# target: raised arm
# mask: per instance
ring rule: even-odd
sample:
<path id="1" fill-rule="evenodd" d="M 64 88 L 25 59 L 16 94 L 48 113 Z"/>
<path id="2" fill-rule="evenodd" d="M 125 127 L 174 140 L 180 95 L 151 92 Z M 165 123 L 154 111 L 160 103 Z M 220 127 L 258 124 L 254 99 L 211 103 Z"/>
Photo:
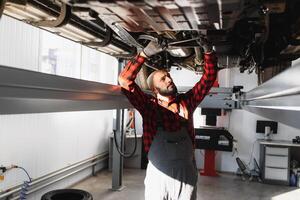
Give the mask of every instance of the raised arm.
<path id="1" fill-rule="evenodd" d="M 151 56 L 163 50 L 160 47 L 157 42 L 150 42 L 143 50 L 142 52 L 133 59 L 128 62 L 125 67 L 122 71 L 119 76 L 119 82 L 122 88 L 123 93 L 125 94 L 132 105 L 142 114 L 144 111 L 149 101 L 149 95 L 145 94 L 139 87 L 135 82 L 136 77 L 142 66 L 146 58 Z"/>
<path id="2" fill-rule="evenodd" d="M 185 94 L 185 96 L 187 103 L 190 112 L 193 112 L 201 102 L 203 99 L 207 94 L 211 88 L 216 79 L 217 75 L 217 58 L 214 51 L 209 50 L 208 52 L 208 49 L 204 55 L 204 72 L 200 80 L 196 83 L 194 87 Z"/>
<path id="3" fill-rule="evenodd" d="M 148 96 L 143 92 L 135 82 L 136 77 L 142 66 L 145 60 L 145 55 L 142 53 L 138 55 L 133 59 L 129 61 L 128 61 L 125 67 L 122 71 L 119 76 L 119 81 L 121 88 L 122 86 L 122 91 L 126 96 L 130 102 L 141 114 L 144 112 L 145 106 L 148 100 Z"/>
<path id="4" fill-rule="evenodd" d="M 144 62 L 146 57 L 142 51 L 139 55 L 138 55 L 133 59 L 127 62 L 126 66 L 125 67 L 120 74 L 118 79 L 121 87 L 130 92 L 134 92 L 135 86 L 135 82 L 134 82 L 137 76 L 137 75 L 141 68 Z"/>

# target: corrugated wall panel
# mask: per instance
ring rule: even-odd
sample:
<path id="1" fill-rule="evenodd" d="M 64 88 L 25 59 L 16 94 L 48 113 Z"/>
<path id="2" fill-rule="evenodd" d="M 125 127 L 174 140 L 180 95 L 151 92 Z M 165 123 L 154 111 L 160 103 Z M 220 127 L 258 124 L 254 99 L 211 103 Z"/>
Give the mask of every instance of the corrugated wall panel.
<path id="1" fill-rule="evenodd" d="M 59 112 L 55 113 L 31 114 L 5 115 L 0 115 L 0 165 L 7 165 L 16 164 L 21 166 L 28 170 L 29 174 L 34 178 L 38 177 L 108 150 L 108 136 L 112 133 L 113 111 L 106 111 Z M 50 43 L 54 40 L 66 40 L 5 16 L 3 16 L 0 22 L 0 64 L 20 68 L 43 71 L 54 74 L 108 83 L 116 83 L 117 64 L 117 60 L 107 55 L 103 56 L 100 52 L 89 49 L 78 44 L 67 41 L 62 45 L 57 46 L 62 53 L 58 59 L 53 52 L 49 52 L 49 45 L 44 45 Z M 39 200 L 42 194 L 51 189 L 62 188 L 66 187 L 91 174 L 90 169 L 76 175 L 47 188 L 33 195 L 29 196 L 29 200 Z M 14 170 L 7 173 L 4 181 L 0 183 L 0 190 L 22 183 L 27 178 L 21 170 Z M 51 71 L 51 66 L 44 65 L 45 69 L 40 66 L 43 53 L 43 44 L 47 56 L 53 59 L 50 63 L 57 58 L 56 71 Z M 69 49 L 68 48 L 72 49 L 79 54 L 73 55 L 76 65 L 63 65 L 69 62 L 72 57 L 63 54 Z M 50 46 L 54 50 L 56 46 Z"/>
<path id="2" fill-rule="evenodd" d="M 100 71 L 101 67 L 100 65 L 101 61 L 101 57 L 99 53 L 95 50 L 84 46 L 82 48 L 81 73 L 81 79 L 85 80 L 94 81 L 100 81 Z"/>
<path id="3" fill-rule="evenodd" d="M 38 64 L 39 42 L 39 29 L 31 26 L 24 23 L 8 17 L 6 16 L 2 16 L 0 24 L 0 65 L 3 65 L 38 71 Z"/>

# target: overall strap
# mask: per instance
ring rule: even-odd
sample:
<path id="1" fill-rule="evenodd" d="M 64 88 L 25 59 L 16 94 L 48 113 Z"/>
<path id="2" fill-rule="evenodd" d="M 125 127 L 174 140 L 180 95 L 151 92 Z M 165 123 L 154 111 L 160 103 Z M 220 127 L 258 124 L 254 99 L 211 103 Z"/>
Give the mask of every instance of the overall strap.
<path id="1" fill-rule="evenodd" d="M 163 113 L 159 107 L 158 107 L 156 111 L 156 125 L 157 129 L 163 129 L 164 131 L 163 115 L 162 115 Z M 180 124 L 182 128 L 184 128 L 188 129 L 188 120 L 186 119 L 180 119 Z"/>
<path id="2" fill-rule="evenodd" d="M 163 112 L 162 114 L 160 107 L 159 109 L 159 105 L 158 104 L 156 111 L 156 122 L 157 126 L 156 124 L 157 129 L 160 128 L 160 129 L 164 129 L 163 118 L 162 116 Z"/>

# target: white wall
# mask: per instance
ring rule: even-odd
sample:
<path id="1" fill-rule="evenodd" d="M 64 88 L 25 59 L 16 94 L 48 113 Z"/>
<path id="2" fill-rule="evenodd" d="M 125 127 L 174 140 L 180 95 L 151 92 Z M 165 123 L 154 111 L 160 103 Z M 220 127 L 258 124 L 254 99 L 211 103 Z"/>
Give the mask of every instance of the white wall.
<path id="1" fill-rule="evenodd" d="M 235 159 L 237 155 L 248 164 L 251 156 L 251 152 L 253 152 L 253 156 L 259 161 L 259 146 L 256 140 L 262 138 L 262 134 L 256 134 L 256 120 L 269 120 L 267 119 L 244 110 L 232 110 L 231 112 L 223 113 L 224 116 L 218 117 L 217 125 L 219 126 L 226 127 L 238 142 L 237 145 L 238 154 L 233 155 L 231 152 L 224 152 L 218 151 L 216 157 L 216 166 L 217 170 L 229 172 L 236 172 L 237 166 Z M 243 85 L 244 87 L 243 91 L 249 91 L 257 86 L 257 77 L 255 73 L 249 74 L 245 73 L 241 74 L 238 68 L 221 70 L 218 75 L 220 87 L 231 87 L 235 85 Z M 199 75 L 195 75 L 195 73 L 183 69 L 182 71 L 174 70 L 171 71 L 171 76 L 173 77 L 174 81 L 177 86 L 192 86 L 202 77 Z M 280 123 L 278 123 L 278 133 L 274 135 L 274 139 L 281 139 L 290 140 L 297 135 L 300 135 L 300 130 Z M 194 126 L 198 127 L 205 124 L 205 117 L 200 116 L 200 109 L 197 109 L 194 114 Z M 203 164 L 204 156 L 203 158 L 204 151 L 196 150 L 197 164 L 198 168 L 203 168 Z M 250 168 L 252 165 L 253 161 L 251 161 Z"/>
<path id="2" fill-rule="evenodd" d="M 24 167 L 33 179 L 108 150 L 108 135 L 112 132 L 113 110 L 103 111 L 61 112 L 53 113 L 31 114 L 0 115 L 0 165 L 7 166 L 13 164 Z M 0 23 L 0 65 L 22 68 L 31 70 L 100 82 L 116 84 L 117 70 L 117 59 L 103 54 L 99 52 L 62 38 L 8 17 L 2 16 Z M 47 191 L 57 188 L 64 188 L 74 183 L 91 174 L 91 168 L 81 173 L 58 183 L 31 196 L 27 199 L 40 199 L 40 196 Z M 0 191 L 21 183 L 25 180 L 27 180 L 25 174 L 19 170 L 12 170 L 5 174 L 5 180 L 0 183 Z M 51 65 L 49 61 L 49 48 L 55 52 L 55 65 Z"/>
<path id="3" fill-rule="evenodd" d="M 11 18 L 4 16 L 2 16 L 0 23 L 0 64 L 6 66 L 12 66 L 20 68 L 28 69 L 38 71 L 38 65 L 39 35 L 40 33 L 39 29 L 32 27 Z"/>

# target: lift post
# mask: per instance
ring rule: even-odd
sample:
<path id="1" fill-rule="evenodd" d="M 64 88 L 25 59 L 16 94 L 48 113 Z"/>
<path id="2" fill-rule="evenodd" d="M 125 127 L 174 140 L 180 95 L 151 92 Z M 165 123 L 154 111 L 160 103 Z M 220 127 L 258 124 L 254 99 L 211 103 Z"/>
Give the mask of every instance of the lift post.
<path id="1" fill-rule="evenodd" d="M 113 141 L 113 149 L 112 168 L 112 190 L 117 191 L 124 189 L 124 186 L 122 185 L 123 171 L 123 164 L 124 160 L 122 156 L 118 152 L 116 144 Z M 124 148 L 125 134 L 121 134 L 121 131 L 123 131 L 122 125 L 123 126 L 122 120 L 124 117 L 124 109 L 117 109 L 116 112 L 115 127 L 114 127 L 116 132 L 115 136 L 117 137 L 116 140 L 121 142 L 120 147 L 121 151 L 124 151 Z M 118 59 L 118 73 L 119 75 L 124 65 L 122 59 Z M 123 137 L 123 138 L 120 137 L 124 136 Z"/>

